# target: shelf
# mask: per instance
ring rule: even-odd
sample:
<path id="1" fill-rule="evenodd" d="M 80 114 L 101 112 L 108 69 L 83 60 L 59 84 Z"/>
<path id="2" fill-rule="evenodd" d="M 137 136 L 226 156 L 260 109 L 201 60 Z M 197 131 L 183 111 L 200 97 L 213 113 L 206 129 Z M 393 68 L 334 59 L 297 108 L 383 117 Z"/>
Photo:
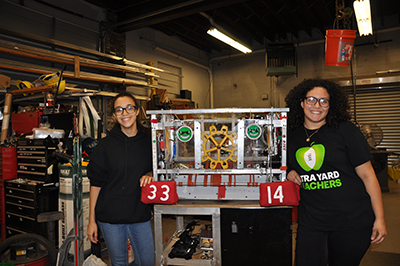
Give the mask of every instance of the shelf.
<path id="1" fill-rule="evenodd" d="M 202 254 L 202 250 L 196 247 L 196 251 L 193 255 L 191 260 L 187 260 L 183 258 L 174 258 L 172 259 L 168 257 L 168 255 L 171 251 L 174 244 L 176 243 L 177 239 L 173 239 L 171 238 L 168 243 L 166 247 L 164 249 L 162 254 L 163 260 L 165 265 L 185 265 L 183 266 L 190 265 L 203 266 L 214 265 L 212 260 L 211 259 L 207 260 L 201 258 Z M 201 226 L 196 226 L 195 230 L 193 232 L 194 234 L 199 233 L 199 227 Z M 173 234 L 175 235 L 180 231 L 177 231 Z"/>
<path id="2" fill-rule="evenodd" d="M 292 209 L 290 206 L 264 207 L 259 206 L 259 201 L 228 201 L 206 200 L 181 200 L 175 205 L 164 205 L 158 204 L 154 205 L 154 228 L 156 259 L 156 265 L 191 265 L 200 266 L 211 265 L 215 266 L 236 265 L 263 265 L 260 261 L 271 261 L 271 265 L 282 266 L 287 266 L 292 264 Z M 176 227 L 177 231 L 184 229 L 183 224 L 183 216 L 211 216 L 213 244 L 213 260 L 207 260 L 202 259 L 197 256 L 193 256 L 189 261 L 181 258 L 169 258 L 168 255 L 174 243 L 172 238 L 164 248 L 163 243 L 162 215 L 176 215 Z M 240 248 L 234 245 L 240 245 L 241 241 L 247 243 L 246 246 L 240 247 L 242 252 L 236 252 Z M 234 232 L 233 225 L 232 221 L 236 221 L 238 230 Z M 232 257 L 241 264 L 232 264 Z M 260 249 L 264 250 L 262 254 L 258 253 Z"/>
<path id="3" fill-rule="evenodd" d="M 194 266 L 213 265 L 217 266 L 221 265 L 220 234 L 220 209 L 216 202 L 205 205 L 194 201 L 181 201 L 176 205 L 154 205 L 154 230 L 155 238 L 156 260 L 156 265 L 196 265 Z M 177 230 L 183 230 L 183 219 L 182 215 L 210 215 L 212 218 L 213 242 L 213 260 L 208 260 L 197 259 L 194 256 L 191 260 L 187 260 L 179 258 L 169 258 L 168 255 L 172 247 L 172 243 L 164 249 L 162 239 L 162 214 L 175 214 L 181 216 L 177 218 Z"/>
<path id="4" fill-rule="evenodd" d="M 76 47 L 71 48 L 76 54 L 68 54 L 35 47 L 8 41 L 0 40 L 0 53 L 8 55 L 13 60 L 0 58 L 0 69 L 5 69 L 20 72 L 32 73 L 40 75 L 50 73 L 60 72 L 60 69 L 41 65 L 24 62 L 15 58 L 26 58 L 27 60 L 36 60 L 53 64 L 56 63 L 73 66 L 73 71 L 63 71 L 64 78 L 109 84 L 120 84 L 128 86 L 137 86 L 149 89 L 153 89 L 157 87 L 154 83 L 154 79 L 159 77 L 155 72 L 169 73 L 170 72 L 152 66 L 131 61 L 118 57 L 113 56 L 88 49 Z M 138 75 L 138 78 L 130 77 L 119 77 L 126 74 Z M 51 44 L 54 40 L 48 39 L 39 41 Z M 88 54 L 88 58 L 77 55 L 79 52 Z M 91 73 L 93 72 L 109 72 L 112 74 L 105 74 Z M 67 43 L 61 43 L 59 47 L 68 47 Z M 111 60 L 116 63 L 103 62 L 102 59 Z M 8 32 L 10 36 L 19 34 Z M 90 71 L 82 71 L 82 67 Z M 98 56 L 99 60 L 91 59 Z M 23 39 L 27 36 L 19 36 Z"/>
<path id="5" fill-rule="evenodd" d="M 43 86 L 31 88 L 29 88 L 18 90 L 14 90 L 7 92 L 14 95 L 18 95 L 25 94 L 33 93 L 44 92 L 51 91 L 55 88 L 57 88 L 53 85 L 51 86 Z"/>

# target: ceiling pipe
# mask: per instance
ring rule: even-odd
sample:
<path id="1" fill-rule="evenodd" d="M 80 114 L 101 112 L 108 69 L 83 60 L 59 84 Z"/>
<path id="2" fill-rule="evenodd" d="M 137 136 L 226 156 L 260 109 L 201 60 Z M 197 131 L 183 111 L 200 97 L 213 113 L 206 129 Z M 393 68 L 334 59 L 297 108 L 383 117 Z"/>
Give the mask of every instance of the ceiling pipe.
<path id="1" fill-rule="evenodd" d="M 155 50 L 171 56 L 177 59 L 179 59 L 189 63 L 207 70 L 208 74 L 209 74 L 210 92 L 210 108 L 214 108 L 213 89 L 213 78 L 211 64 L 208 66 L 203 65 L 192 60 L 179 55 L 179 54 L 174 53 L 164 49 L 158 46 L 155 46 L 154 49 Z"/>
<path id="2" fill-rule="evenodd" d="M 200 12 L 198 13 L 208 19 L 211 25 L 211 26 L 215 27 L 215 23 L 212 17 L 207 14 L 208 13 L 202 12 Z"/>

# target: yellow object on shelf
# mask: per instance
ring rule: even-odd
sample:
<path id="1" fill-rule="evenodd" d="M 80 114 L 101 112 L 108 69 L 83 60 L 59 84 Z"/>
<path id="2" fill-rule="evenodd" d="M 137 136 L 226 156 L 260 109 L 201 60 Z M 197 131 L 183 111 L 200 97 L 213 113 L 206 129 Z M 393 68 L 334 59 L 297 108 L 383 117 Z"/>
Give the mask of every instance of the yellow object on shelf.
<path id="1" fill-rule="evenodd" d="M 390 178 L 395 181 L 399 179 L 400 179 L 400 169 L 396 169 L 392 167 L 389 166 L 388 169 L 388 173 Z"/>

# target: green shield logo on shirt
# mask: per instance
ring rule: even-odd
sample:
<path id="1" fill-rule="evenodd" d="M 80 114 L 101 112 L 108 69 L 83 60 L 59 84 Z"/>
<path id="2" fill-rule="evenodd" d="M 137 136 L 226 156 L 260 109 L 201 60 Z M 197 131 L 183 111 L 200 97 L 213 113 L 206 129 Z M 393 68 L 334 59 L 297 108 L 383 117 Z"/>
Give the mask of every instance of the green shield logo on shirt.
<path id="1" fill-rule="evenodd" d="M 325 154 L 325 148 L 322 144 L 318 144 L 314 145 L 314 141 L 310 147 L 305 147 L 298 149 L 295 156 L 297 161 L 302 168 L 306 171 L 315 170 L 319 170 L 322 166 L 324 160 Z"/>

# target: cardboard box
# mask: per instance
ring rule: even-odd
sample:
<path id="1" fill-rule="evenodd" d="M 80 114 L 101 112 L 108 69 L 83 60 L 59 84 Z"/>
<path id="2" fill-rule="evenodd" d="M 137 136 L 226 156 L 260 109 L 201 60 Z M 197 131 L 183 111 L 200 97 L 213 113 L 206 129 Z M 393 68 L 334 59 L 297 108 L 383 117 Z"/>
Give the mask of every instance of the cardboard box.
<path id="1" fill-rule="evenodd" d="M 10 87 L 11 82 L 11 78 L 7 76 L 0 74 L 0 89 L 6 89 Z M 6 90 L 3 91 L 6 92 Z"/>

